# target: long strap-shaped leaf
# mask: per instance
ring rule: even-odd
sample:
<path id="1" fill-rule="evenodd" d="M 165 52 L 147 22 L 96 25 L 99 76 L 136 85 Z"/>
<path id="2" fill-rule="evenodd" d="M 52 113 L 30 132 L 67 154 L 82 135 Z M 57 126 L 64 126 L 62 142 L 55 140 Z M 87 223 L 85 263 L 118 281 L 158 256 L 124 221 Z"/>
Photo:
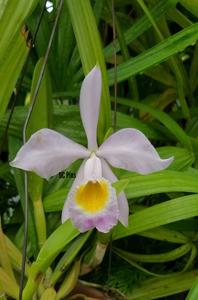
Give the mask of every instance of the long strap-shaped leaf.
<path id="1" fill-rule="evenodd" d="M 6 56 L 3 63 L 0 63 L 0 122 L 5 112 L 11 96 L 20 73 L 26 58 L 27 57 L 28 49 L 26 45 L 26 42 L 21 33 L 17 32 L 12 41 L 12 47 L 10 47 L 9 51 Z M 1 44 L 3 40 L 1 37 Z M 1 55 L 0 58 L 1 60 Z"/>
<path id="2" fill-rule="evenodd" d="M 198 215 L 198 194 L 181 197 L 161 203 L 148 208 L 146 208 L 133 214 L 129 216 L 129 225 L 127 228 L 119 224 L 113 231 L 113 239 L 115 240 L 121 238 L 147 230 L 160 226 L 181 220 L 193 217 Z"/>
<path id="3" fill-rule="evenodd" d="M 23 292 L 23 300 L 28 300 L 32 299 L 32 296 L 40 282 L 42 278 L 44 273 L 51 264 L 56 257 L 62 250 L 67 244 L 80 234 L 78 230 L 73 227 L 70 221 L 67 221 L 56 229 L 44 244 L 39 253 L 36 261 L 32 265 L 30 269 L 27 283 Z"/>
<path id="4" fill-rule="evenodd" d="M 185 173 L 184 172 L 170 171 L 166 171 L 160 172 L 148 175 L 142 175 L 134 174 L 126 177 L 128 183 L 125 191 L 128 199 L 161 193 L 175 192 L 179 192 L 198 193 L 198 183 L 197 185 L 198 180 L 197 176 Z M 63 204 L 65 200 L 65 197 L 68 192 L 68 188 L 63 188 L 51 194 L 44 198 L 44 208 L 46 212 L 61 211 Z M 123 187 L 123 185 L 125 180 L 121 180 L 120 182 Z"/>
<path id="5" fill-rule="evenodd" d="M 188 46 L 194 44 L 198 37 L 198 23 L 196 23 L 173 35 L 164 41 L 160 43 L 148 50 L 139 55 L 138 56 L 120 64 L 117 69 L 117 77 L 118 83 L 129 78 L 129 77 L 145 71 L 147 69 L 160 63 L 177 53 L 184 50 Z M 109 84 L 113 86 L 114 80 L 114 69 L 110 69 L 108 72 Z"/>
<path id="6" fill-rule="evenodd" d="M 194 282 L 192 287 L 188 295 L 187 296 L 186 300 L 197 300 L 198 298 L 198 277 Z"/>
<path id="7" fill-rule="evenodd" d="M 190 251 L 192 247 L 192 244 L 188 243 L 185 244 L 174 249 L 170 251 L 161 253 L 159 254 L 142 254 L 129 252 L 118 248 L 114 248 L 113 250 L 116 254 L 125 259 L 125 258 L 132 261 L 136 261 L 146 263 L 162 263 L 172 261 L 177 259 L 181 257 Z"/>
<path id="8" fill-rule="evenodd" d="M 38 0 L 13 0 L 11 1 L 7 0 L 5 1 L 0 1 L 0 35 L 1 39 L 0 56 L 0 67 L 2 63 L 3 65 L 4 60 L 7 55 L 8 48 L 9 46 L 9 52 L 11 48 L 10 43 L 17 32 L 19 32 L 25 20 L 25 19 L 30 13 L 35 6 L 37 4 Z"/>
<path id="9" fill-rule="evenodd" d="M 139 300 L 148 299 L 147 297 L 149 294 L 150 299 L 157 299 L 182 292 L 187 290 L 192 286 L 193 282 L 196 278 L 198 275 L 198 270 L 194 270 L 189 272 L 183 273 L 177 273 L 171 276 L 159 279 L 159 278 L 152 279 L 148 279 L 144 281 L 138 286 L 134 288 L 127 298 L 129 300 Z M 197 298 L 193 298 L 191 299 L 187 299 L 190 300 L 197 300 Z"/>
<path id="10" fill-rule="evenodd" d="M 146 15 L 145 15 L 139 19 L 128 29 L 126 31 L 124 34 L 124 39 L 127 45 L 131 43 L 141 35 L 152 26 L 152 25 Z M 157 21 L 164 16 L 168 10 L 176 5 L 177 0 L 158 0 L 154 6 L 150 9 L 150 12 L 153 18 Z M 114 51 L 118 51 L 120 50 L 120 46 L 118 41 L 116 39 L 115 43 L 115 47 L 113 42 L 109 44 L 109 45 L 105 47 L 103 51 L 105 56 L 105 58 L 111 57 L 112 56 Z"/>
<path id="11" fill-rule="evenodd" d="M 126 188 L 126 192 L 128 199 L 133 198 L 160 193 L 171 192 L 185 192 L 198 193 L 198 187 L 197 183 L 198 179 L 197 176 L 188 174 L 188 173 L 183 172 L 167 171 L 169 170 L 161 172 L 155 173 L 144 176 L 135 174 L 134 176 L 126 177 L 129 181 Z"/>
<path id="12" fill-rule="evenodd" d="M 118 98 L 117 101 L 118 103 L 131 107 L 136 108 L 141 111 L 148 112 L 163 124 L 176 138 L 184 147 L 190 149 L 188 150 L 192 150 L 192 146 L 191 141 L 187 134 L 185 132 L 177 123 L 177 122 L 166 113 L 158 109 L 152 107 L 143 103 L 141 103 L 131 100 L 122 98 Z"/>

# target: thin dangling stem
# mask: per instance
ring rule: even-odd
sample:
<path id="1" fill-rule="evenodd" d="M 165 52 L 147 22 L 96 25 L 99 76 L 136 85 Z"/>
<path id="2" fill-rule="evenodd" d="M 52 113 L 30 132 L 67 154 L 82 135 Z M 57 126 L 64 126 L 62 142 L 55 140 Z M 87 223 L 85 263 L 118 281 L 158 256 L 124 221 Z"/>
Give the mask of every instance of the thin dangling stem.
<path id="1" fill-rule="evenodd" d="M 27 115 L 23 129 L 23 143 L 26 143 L 26 132 L 29 121 L 36 101 L 41 83 L 43 78 L 47 63 L 52 44 L 54 36 L 57 26 L 60 15 L 64 1 L 65 0 L 60 0 L 57 7 L 57 11 L 55 20 L 50 37 L 44 59 L 40 74 L 37 83 L 32 97 L 32 101 Z M 23 245 L 22 262 L 21 280 L 20 283 L 19 300 L 22 300 L 23 287 L 25 270 L 26 253 L 27 249 L 28 227 L 28 181 L 27 172 L 25 172 L 24 175 L 24 191 L 25 189 L 24 198 L 24 214 L 25 218 L 24 223 L 24 241 Z"/>

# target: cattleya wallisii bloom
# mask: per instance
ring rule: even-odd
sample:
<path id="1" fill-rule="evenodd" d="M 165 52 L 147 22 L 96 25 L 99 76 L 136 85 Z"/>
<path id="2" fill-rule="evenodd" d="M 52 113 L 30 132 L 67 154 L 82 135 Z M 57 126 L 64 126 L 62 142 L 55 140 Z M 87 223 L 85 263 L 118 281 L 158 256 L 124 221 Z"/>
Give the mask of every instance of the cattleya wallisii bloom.
<path id="1" fill-rule="evenodd" d="M 111 184 L 118 180 L 109 166 L 145 174 L 161 170 L 169 166 L 173 158 L 165 159 L 161 159 L 157 152 L 143 133 L 138 130 L 130 128 L 123 129 L 113 134 L 108 138 L 98 148 L 97 141 L 97 126 L 99 113 L 102 83 L 100 68 L 96 66 L 91 71 L 85 78 L 82 84 L 80 95 L 80 111 L 83 125 L 87 136 L 88 144 L 88 148 L 78 144 L 59 133 L 50 129 L 42 129 L 33 134 L 26 144 L 22 146 L 15 158 L 10 165 L 28 171 L 33 171 L 42 177 L 47 179 L 52 176 L 65 169 L 76 160 L 80 159 L 84 159 L 78 171 L 70 191 L 65 202 L 62 214 L 62 223 L 70 218 L 75 226 L 82 232 L 83 232 L 95 227 L 102 232 L 107 232 L 120 221 L 123 225 L 127 226 L 129 212 L 127 199 L 123 192 L 117 196 L 115 190 Z"/>

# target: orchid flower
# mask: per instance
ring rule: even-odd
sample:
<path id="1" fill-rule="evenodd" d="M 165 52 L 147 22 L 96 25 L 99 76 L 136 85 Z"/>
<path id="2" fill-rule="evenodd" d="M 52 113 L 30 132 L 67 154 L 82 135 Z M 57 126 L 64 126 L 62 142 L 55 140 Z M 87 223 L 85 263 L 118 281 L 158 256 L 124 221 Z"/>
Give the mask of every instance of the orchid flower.
<path id="1" fill-rule="evenodd" d="M 173 159 L 172 157 L 168 159 L 161 159 L 156 150 L 142 132 L 138 130 L 130 128 L 122 129 L 113 134 L 108 138 L 98 148 L 97 141 L 97 126 L 99 113 L 102 84 L 101 71 L 96 65 L 85 78 L 82 84 L 80 95 L 80 112 L 83 125 L 87 136 L 88 146 L 87 148 L 71 140 L 59 133 L 53 130 L 45 128 L 34 133 L 18 152 L 15 159 L 11 162 L 11 166 L 19 168 L 28 171 L 33 171 L 42 177 L 47 179 L 52 176 L 65 169 L 75 161 L 79 159 L 84 159 L 78 171 L 70 191 L 65 202 L 62 213 L 62 223 L 70 218 L 75 226 L 82 232 L 95 228 L 102 232 L 107 232 L 120 221 L 124 226 L 128 226 L 128 216 L 129 212 L 128 203 L 124 191 L 117 195 L 112 185 L 117 179 L 112 171 L 110 166 L 144 174 L 161 170 L 169 166 Z"/>

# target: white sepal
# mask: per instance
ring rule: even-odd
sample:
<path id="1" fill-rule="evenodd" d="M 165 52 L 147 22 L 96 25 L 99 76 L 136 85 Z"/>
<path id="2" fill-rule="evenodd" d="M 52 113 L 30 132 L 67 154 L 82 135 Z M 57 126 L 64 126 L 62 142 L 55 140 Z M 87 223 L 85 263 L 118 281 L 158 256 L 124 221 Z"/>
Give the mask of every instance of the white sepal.
<path id="1" fill-rule="evenodd" d="M 87 136 L 88 144 L 88 149 L 93 150 L 97 148 L 97 127 L 100 105 L 100 100 L 101 96 L 102 84 L 101 72 L 99 67 L 95 66 L 88 74 L 85 78 L 82 84 L 80 94 L 80 110 L 82 122 Z"/>
<path id="2" fill-rule="evenodd" d="M 14 160 L 10 164 L 11 166 L 22 169 L 28 171 L 33 171 L 42 177 L 47 179 L 52 176 L 65 169 L 71 164 L 75 161 L 81 158 L 85 158 L 89 156 L 90 152 L 84 147 L 63 136 L 63 135 L 53 130 L 45 128 L 38 131 L 32 135 L 26 144 L 24 144 L 18 152 Z"/>

